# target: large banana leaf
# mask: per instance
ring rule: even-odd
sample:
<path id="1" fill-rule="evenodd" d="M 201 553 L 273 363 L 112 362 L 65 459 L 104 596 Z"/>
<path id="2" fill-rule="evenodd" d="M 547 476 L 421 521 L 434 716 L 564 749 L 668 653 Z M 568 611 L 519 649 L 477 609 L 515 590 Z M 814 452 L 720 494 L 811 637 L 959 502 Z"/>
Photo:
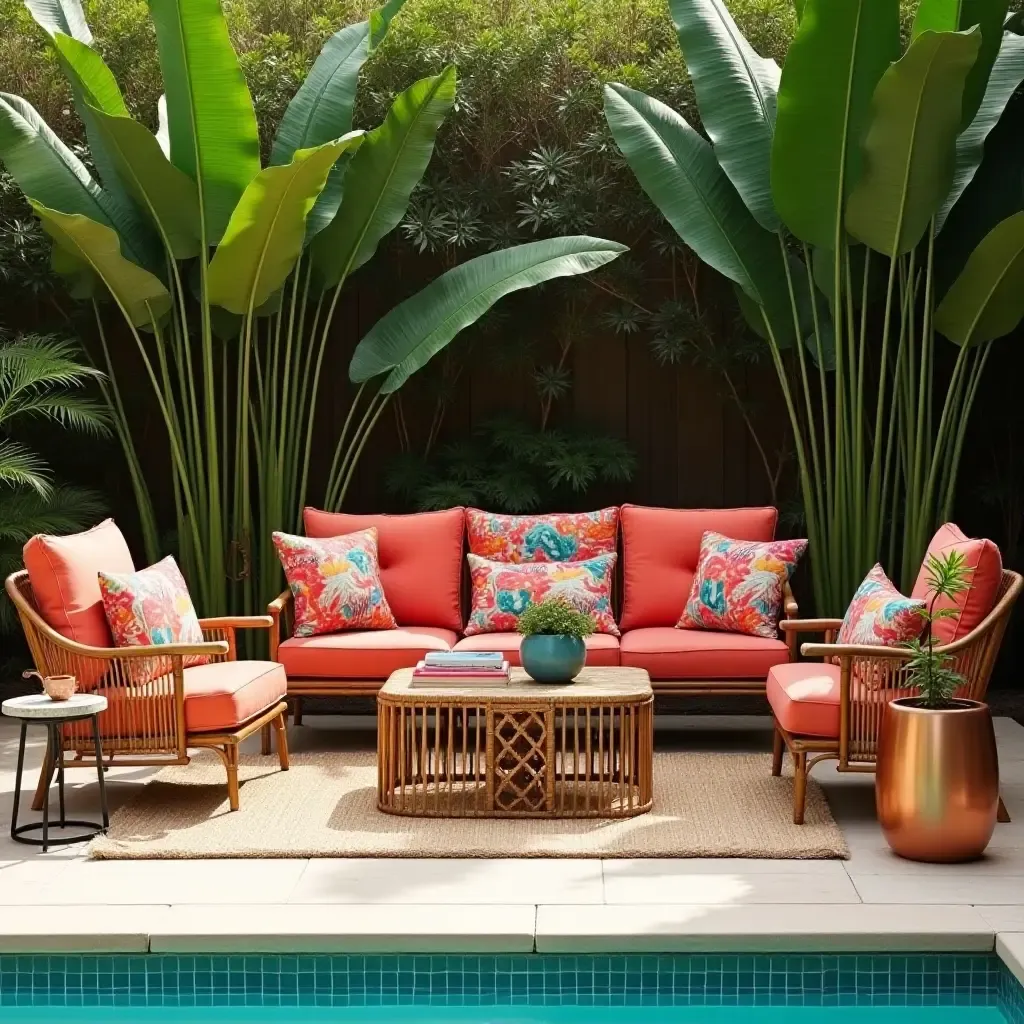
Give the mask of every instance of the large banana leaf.
<path id="1" fill-rule="evenodd" d="M 357 148 L 364 136 L 361 132 L 352 132 L 342 138 L 315 148 L 298 150 L 289 164 L 265 168 L 250 183 L 234 212 L 210 266 L 208 278 L 209 301 L 237 314 L 249 313 L 266 303 L 282 286 L 302 251 L 307 217 L 326 181 L 330 169 L 343 152 Z"/>
<path id="2" fill-rule="evenodd" d="M 420 80 L 396 98 L 383 124 L 366 135 L 346 174 L 344 195 L 339 211 L 330 224 L 314 239 L 311 249 L 314 263 L 326 288 L 337 286 L 352 272 L 372 257 L 381 239 L 399 223 L 407 208 L 412 191 L 422 178 L 431 157 L 438 128 L 455 101 L 456 69 L 450 65 L 440 75 Z"/>
<path id="3" fill-rule="evenodd" d="M 980 33 L 976 28 L 967 33 L 925 31 L 914 40 L 902 58 L 886 71 L 876 89 L 871 120 L 864 142 L 865 170 L 848 201 L 846 224 L 849 233 L 875 250 L 893 257 L 909 252 L 919 242 L 952 187 L 956 160 L 956 147 L 964 82 L 980 46 Z"/>
<path id="4" fill-rule="evenodd" d="M 999 50 L 1010 0 L 920 0 L 915 17 L 912 35 L 914 39 L 927 30 L 939 32 L 965 30 L 978 25 L 982 35 L 980 50 L 974 65 L 968 74 L 964 90 L 961 126 L 965 128 L 974 120 L 983 100 L 991 72 Z"/>
<path id="5" fill-rule="evenodd" d="M 270 158 L 270 165 L 287 164 L 297 150 L 315 147 L 351 132 L 354 105 L 360 69 L 365 61 L 385 36 L 391 21 L 406 0 L 391 0 L 375 11 L 368 20 L 342 28 L 327 41 L 304 82 L 289 103 L 275 137 Z M 328 180 L 307 220 L 307 235 L 312 236 L 328 225 L 339 208 L 348 161 L 344 158 L 332 167 Z"/>
<path id="6" fill-rule="evenodd" d="M 258 129 L 251 99 L 228 34 L 219 0 L 149 0 L 166 94 L 171 161 L 197 182 L 204 221 L 204 235 L 210 245 L 219 240 L 246 186 L 260 170 Z"/>
<path id="7" fill-rule="evenodd" d="M 118 236 L 113 229 L 79 214 L 66 214 L 30 201 L 44 229 L 65 252 L 89 267 L 102 282 L 133 324 L 138 327 L 144 326 L 163 316 L 170 308 L 172 297 L 159 279 L 122 256 Z"/>
<path id="8" fill-rule="evenodd" d="M 755 219 L 770 232 L 781 227 L 771 194 L 770 172 L 771 152 L 780 71 L 776 61 L 759 56 L 741 33 L 722 0 L 671 0 L 670 7 L 689 74 L 697 96 L 702 123 L 713 144 L 716 157 Z"/>
<path id="9" fill-rule="evenodd" d="M 25 0 L 25 5 L 37 23 L 51 35 L 60 32 L 70 36 L 87 45 L 92 45 L 93 37 L 85 18 L 80 0 Z"/>
<path id="10" fill-rule="evenodd" d="M 200 246 L 200 229 L 198 191 L 194 181 L 171 163 L 164 154 L 156 138 L 140 123 L 128 116 L 115 116 L 90 107 L 92 116 L 122 183 L 143 210 L 147 213 L 171 254 L 175 259 L 188 259 L 198 254 Z"/>
<path id="11" fill-rule="evenodd" d="M 1000 337 L 1015 329 L 1024 314 L 1024 212 L 1019 212 L 999 223 L 985 236 L 971 254 L 963 270 L 936 309 L 935 328 L 957 345 L 977 345 Z"/>
<path id="12" fill-rule="evenodd" d="M 1024 37 L 1008 32 L 1003 35 L 1003 43 L 990 74 L 984 97 L 973 120 L 957 139 L 956 150 L 956 164 L 953 183 L 936 219 L 936 228 L 940 231 L 951 210 L 972 180 L 982 162 L 988 137 L 999 121 L 1009 101 L 1024 78 Z"/>
<path id="13" fill-rule="evenodd" d="M 707 263 L 737 284 L 756 304 L 765 308 L 780 343 L 785 344 L 780 332 L 791 340 L 793 326 L 784 267 L 778 238 L 758 225 L 716 159 L 709 144 L 672 107 L 618 83 L 605 86 L 605 115 L 614 138 L 643 189 L 687 245 Z"/>
<path id="14" fill-rule="evenodd" d="M 777 212 L 783 221 L 800 240 L 834 250 L 841 238 L 844 201 L 858 179 L 861 159 L 859 147 L 875 86 L 891 62 L 899 56 L 899 0 L 806 0 L 794 41 L 790 46 L 780 81 L 771 168 L 771 186 Z"/>
<path id="15" fill-rule="evenodd" d="M 463 329 L 471 324 L 507 294 L 557 278 L 587 273 L 613 260 L 628 248 L 618 243 L 585 236 L 570 236 L 532 242 L 479 256 L 451 270 L 387 313 L 358 344 L 350 365 L 350 377 L 357 384 L 386 373 L 381 392 L 386 394 L 398 390 L 407 379 L 443 348 Z"/>
<path id="16" fill-rule="evenodd" d="M 80 214 L 116 230 L 120 234 L 125 257 L 145 266 L 147 255 L 145 240 L 137 237 L 135 215 L 122 206 L 94 180 L 81 162 L 48 127 L 36 110 L 22 98 L 0 93 L 0 158 L 27 197 L 49 208 L 68 214 Z"/>

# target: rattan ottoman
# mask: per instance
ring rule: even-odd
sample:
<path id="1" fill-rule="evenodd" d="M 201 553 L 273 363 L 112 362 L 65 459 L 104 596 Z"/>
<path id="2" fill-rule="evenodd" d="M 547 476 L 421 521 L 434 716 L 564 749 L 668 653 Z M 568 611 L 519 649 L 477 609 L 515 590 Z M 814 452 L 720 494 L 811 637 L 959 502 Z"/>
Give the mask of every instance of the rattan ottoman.
<path id="1" fill-rule="evenodd" d="M 440 817 L 515 817 L 624 818 L 647 812 L 652 806 L 653 695 L 647 671 L 630 667 L 586 667 L 573 684 L 559 685 L 533 683 L 522 669 L 514 668 L 510 685 L 479 684 L 456 687 L 413 683 L 409 668 L 393 673 L 378 695 L 378 808 L 386 813 Z"/>

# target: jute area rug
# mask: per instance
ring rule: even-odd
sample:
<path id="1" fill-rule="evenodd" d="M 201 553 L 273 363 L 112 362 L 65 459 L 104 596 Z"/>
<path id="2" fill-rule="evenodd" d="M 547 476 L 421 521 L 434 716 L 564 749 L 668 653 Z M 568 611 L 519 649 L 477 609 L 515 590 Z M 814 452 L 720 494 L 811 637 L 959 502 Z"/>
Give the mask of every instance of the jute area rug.
<path id="1" fill-rule="evenodd" d="M 313 752 L 293 755 L 289 773 L 277 771 L 276 757 L 242 756 L 241 810 L 231 813 L 227 806 L 224 769 L 213 753 L 202 753 L 189 766 L 165 768 L 113 816 L 108 834 L 93 841 L 89 855 L 96 859 L 387 857 L 418 858 L 474 857 L 603 858 L 719 857 L 828 859 L 848 857 L 848 848 L 818 784 L 809 781 L 805 826 L 792 825 L 792 779 L 770 777 L 770 756 L 759 754 L 673 752 L 654 754 L 654 809 L 635 818 L 615 821 L 554 819 L 480 820 L 397 817 L 376 810 L 377 760 L 372 752 Z"/>

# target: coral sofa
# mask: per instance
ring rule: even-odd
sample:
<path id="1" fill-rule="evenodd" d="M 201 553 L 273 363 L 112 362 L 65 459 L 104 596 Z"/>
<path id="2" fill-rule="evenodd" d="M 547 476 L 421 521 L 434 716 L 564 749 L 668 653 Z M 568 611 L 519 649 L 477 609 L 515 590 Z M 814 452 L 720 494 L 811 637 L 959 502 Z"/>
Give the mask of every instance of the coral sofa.
<path id="1" fill-rule="evenodd" d="M 462 507 L 443 511 L 409 515 L 355 515 L 305 510 L 305 529 L 309 537 L 332 537 L 376 526 L 383 588 L 400 628 L 380 631 L 352 631 L 302 638 L 291 636 L 291 594 L 287 590 L 268 607 L 277 627 L 272 632 L 271 657 L 286 668 L 289 695 L 295 698 L 322 696 L 355 696 L 375 693 L 394 669 L 412 666 L 428 652 L 454 650 L 500 650 L 517 665 L 520 637 L 515 633 L 485 633 L 464 637 L 465 556 L 466 514 Z M 773 539 L 778 516 L 774 508 L 710 509 L 670 509 L 625 505 L 620 510 L 620 573 L 621 609 L 616 617 L 622 635 L 596 634 L 587 639 L 589 665 L 632 665 L 649 671 L 655 691 L 664 694 L 763 694 L 769 669 L 790 660 L 794 650 L 783 639 L 675 628 L 691 588 L 703 533 L 711 529 L 741 540 L 766 541 Z M 797 607 L 787 587 L 784 617 L 796 618 Z"/>

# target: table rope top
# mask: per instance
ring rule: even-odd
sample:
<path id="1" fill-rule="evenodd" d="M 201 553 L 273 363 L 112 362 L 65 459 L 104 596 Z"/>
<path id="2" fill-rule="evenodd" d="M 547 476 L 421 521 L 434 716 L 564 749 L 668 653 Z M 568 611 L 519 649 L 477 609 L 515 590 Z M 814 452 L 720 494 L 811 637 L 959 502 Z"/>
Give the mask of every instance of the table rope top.
<path id="1" fill-rule="evenodd" d="M 531 679 L 522 667 L 512 667 L 510 683 L 469 680 L 463 685 L 435 684 L 412 681 L 412 669 L 400 669 L 393 673 L 380 691 L 380 697 L 411 703 L 427 697 L 434 700 L 447 698 L 459 702 L 469 699 L 482 705 L 497 703 L 555 702 L 566 705 L 586 705 L 634 703 L 653 696 L 648 672 L 640 668 L 622 666 L 584 667 L 574 682 L 563 684 L 539 683 Z"/>
<path id="2" fill-rule="evenodd" d="M 0 707 L 3 714 L 13 718 L 39 720 L 49 720 L 79 718 L 100 713 L 107 709 L 107 700 L 104 696 L 87 693 L 79 693 L 64 701 L 54 701 L 45 694 L 35 694 L 12 698 L 4 701 Z"/>

